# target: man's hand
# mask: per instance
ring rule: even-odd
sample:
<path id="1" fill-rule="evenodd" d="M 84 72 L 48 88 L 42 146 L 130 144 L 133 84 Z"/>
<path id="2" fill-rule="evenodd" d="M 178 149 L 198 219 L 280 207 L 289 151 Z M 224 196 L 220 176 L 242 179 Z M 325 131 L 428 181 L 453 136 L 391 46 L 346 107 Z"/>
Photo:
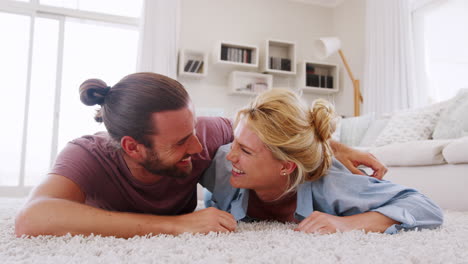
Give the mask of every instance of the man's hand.
<path id="1" fill-rule="evenodd" d="M 312 233 L 327 234 L 334 233 L 338 231 L 344 232 L 349 231 L 353 229 L 350 224 L 346 217 L 340 217 L 317 211 L 315 211 L 301 222 L 299 223 L 298 227 L 293 230 L 308 233 Z"/>
<path id="2" fill-rule="evenodd" d="M 175 228 L 173 234 L 180 234 L 185 232 L 196 233 L 201 233 L 205 234 L 211 231 L 216 232 L 231 232 L 236 230 L 237 223 L 232 214 L 219 210 L 213 207 L 209 207 L 189 214 L 178 216 L 176 217 Z"/>
<path id="3" fill-rule="evenodd" d="M 370 153 L 357 150 L 344 145 L 335 141 L 330 141 L 330 144 L 333 150 L 335 157 L 354 174 L 366 175 L 356 167 L 363 165 L 369 167 L 373 170 L 373 174 L 370 176 L 378 179 L 382 179 L 386 173 L 388 169 L 374 156 Z"/>

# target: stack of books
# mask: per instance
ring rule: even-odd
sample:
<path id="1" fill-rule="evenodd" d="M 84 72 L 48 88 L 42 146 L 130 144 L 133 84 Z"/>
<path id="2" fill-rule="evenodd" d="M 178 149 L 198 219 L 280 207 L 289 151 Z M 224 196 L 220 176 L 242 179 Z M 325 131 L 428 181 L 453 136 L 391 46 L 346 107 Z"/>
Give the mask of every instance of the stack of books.
<path id="1" fill-rule="evenodd" d="M 306 86 L 310 87 L 314 87 L 327 88 L 333 89 L 333 76 L 330 75 L 330 73 L 329 69 L 320 67 L 317 67 L 310 64 L 306 64 Z"/>
<path id="2" fill-rule="evenodd" d="M 184 67 L 184 72 L 201 73 L 203 73 L 203 67 L 204 61 L 198 60 L 194 60 L 188 59 Z"/>
<path id="3" fill-rule="evenodd" d="M 235 48 L 226 46 L 222 45 L 224 46 L 221 46 L 221 60 L 228 61 L 243 63 L 252 63 L 252 51 L 251 49 L 241 48 Z"/>
<path id="4" fill-rule="evenodd" d="M 291 71 L 291 60 L 287 58 L 270 57 L 270 63 L 269 68 L 274 70 Z"/>

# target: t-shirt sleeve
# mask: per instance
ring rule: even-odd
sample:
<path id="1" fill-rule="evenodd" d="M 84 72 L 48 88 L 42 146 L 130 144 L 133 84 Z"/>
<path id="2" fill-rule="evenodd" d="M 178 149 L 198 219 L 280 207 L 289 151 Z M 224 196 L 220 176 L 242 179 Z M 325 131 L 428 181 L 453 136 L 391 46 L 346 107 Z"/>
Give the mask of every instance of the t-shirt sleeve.
<path id="1" fill-rule="evenodd" d="M 202 144 L 203 150 L 201 154 L 205 160 L 212 160 L 217 151 L 220 146 L 230 143 L 233 139 L 233 134 L 231 121 L 229 119 L 221 117 L 199 117 L 198 120 L 196 129 L 197 131 L 197 136 Z"/>
<path id="2" fill-rule="evenodd" d="M 221 117 L 199 117 L 197 121 L 196 132 L 197 132 L 197 136 L 201 143 L 203 148 L 201 152 L 193 156 L 193 173 L 197 178 L 201 177 L 202 173 L 208 168 L 216 153 L 219 147 L 228 143 L 232 142 L 233 138 L 233 134 L 231 121 L 229 119 Z M 201 182 L 203 186 L 203 182 Z"/>
<path id="3" fill-rule="evenodd" d="M 95 181 L 100 178 L 95 176 L 105 173 L 98 161 L 90 152 L 79 145 L 70 142 L 65 147 L 58 155 L 55 162 L 50 171 L 49 174 L 57 174 L 65 177 L 77 184 L 84 193 L 86 195 L 93 192 L 94 186 L 99 185 L 99 183 Z"/>

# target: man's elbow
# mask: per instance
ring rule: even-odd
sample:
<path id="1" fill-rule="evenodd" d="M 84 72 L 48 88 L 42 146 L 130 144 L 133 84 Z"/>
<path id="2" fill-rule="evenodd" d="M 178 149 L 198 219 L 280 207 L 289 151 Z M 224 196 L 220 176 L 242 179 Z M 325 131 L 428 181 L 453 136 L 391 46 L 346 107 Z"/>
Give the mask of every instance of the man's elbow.
<path id="1" fill-rule="evenodd" d="M 16 237 L 29 236 L 33 236 L 36 234 L 34 226 L 34 223 L 31 218 L 27 209 L 25 208 L 24 208 L 16 215 L 15 220 L 15 233 Z"/>
<path id="2" fill-rule="evenodd" d="M 15 234 L 17 237 L 30 236 L 46 235 L 47 233 L 41 226 L 41 222 L 43 218 L 41 216 L 40 209 L 37 203 L 33 204 L 26 204 L 17 214 L 15 218 Z"/>

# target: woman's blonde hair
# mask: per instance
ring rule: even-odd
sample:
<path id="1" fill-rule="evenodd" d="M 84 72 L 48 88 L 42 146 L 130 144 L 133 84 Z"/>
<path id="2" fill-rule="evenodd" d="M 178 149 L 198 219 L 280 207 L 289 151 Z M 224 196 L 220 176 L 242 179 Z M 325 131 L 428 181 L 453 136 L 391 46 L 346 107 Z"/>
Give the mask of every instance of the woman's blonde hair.
<path id="1" fill-rule="evenodd" d="M 298 166 L 290 175 L 288 180 L 289 186 L 283 195 L 295 190 L 298 185 L 307 181 L 315 181 L 324 176 L 332 164 L 332 152 L 329 141 L 335 129 L 335 116 L 333 106 L 324 99 L 315 100 L 310 108 L 292 91 L 284 89 L 274 89 L 261 94 L 254 99 L 249 106 L 238 111 L 234 125 L 235 128 L 242 118 L 272 153 L 274 158 L 285 161 L 292 161 Z"/>

